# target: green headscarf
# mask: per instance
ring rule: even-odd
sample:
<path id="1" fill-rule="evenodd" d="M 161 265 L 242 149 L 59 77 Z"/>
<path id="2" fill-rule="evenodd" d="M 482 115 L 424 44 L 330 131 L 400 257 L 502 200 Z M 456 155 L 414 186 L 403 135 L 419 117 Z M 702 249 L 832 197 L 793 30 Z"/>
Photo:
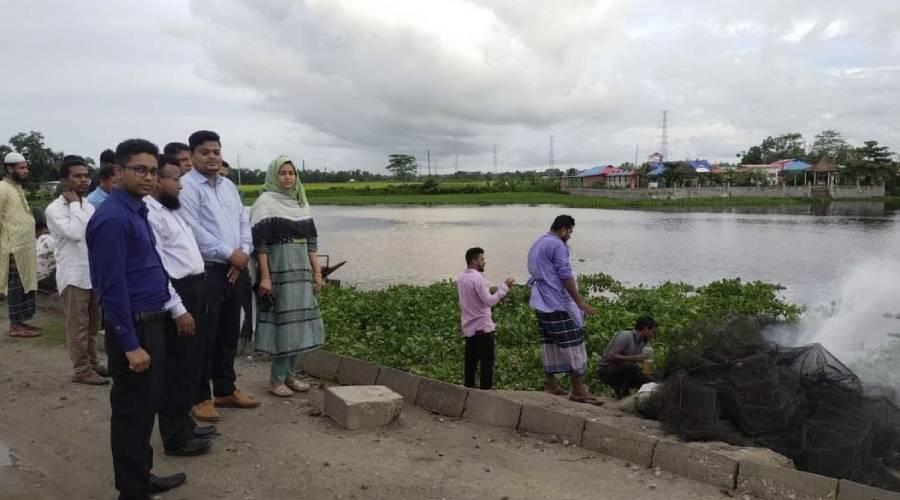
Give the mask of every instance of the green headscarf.
<path id="1" fill-rule="evenodd" d="M 286 156 L 279 156 L 270 162 L 267 171 L 263 188 L 263 192 L 271 192 L 278 193 L 296 199 L 301 208 L 308 208 L 309 204 L 305 194 L 305 190 L 300 180 L 299 175 L 295 166 L 294 167 L 296 182 L 293 188 L 287 189 L 283 188 L 278 181 L 278 174 L 280 169 L 284 164 L 289 162 L 293 165 L 291 159 Z"/>
<path id="2" fill-rule="evenodd" d="M 278 171 L 285 163 L 292 162 L 287 156 L 279 156 L 269 164 L 264 183 L 263 191 L 251 207 L 250 220 L 251 227 L 264 220 L 271 218 L 281 218 L 296 221 L 311 219 L 311 214 L 304 188 L 297 174 L 295 186 L 288 189 L 282 188 L 278 181 Z M 296 175 L 296 167 L 294 169 Z"/>

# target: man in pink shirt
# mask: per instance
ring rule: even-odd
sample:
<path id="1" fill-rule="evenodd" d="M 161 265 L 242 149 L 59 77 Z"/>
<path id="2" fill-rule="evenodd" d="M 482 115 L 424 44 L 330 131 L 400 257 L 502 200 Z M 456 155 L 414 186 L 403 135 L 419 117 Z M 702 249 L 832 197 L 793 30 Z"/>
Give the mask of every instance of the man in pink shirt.
<path id="1" fill-rule="evenodd" d="M 490 293 L 486 280 L 482 275 L 485 265 L 484 250 L 478 247 L 467 250 L 466 255 L 467 269 L 457 279 L 458 293 L 461 312 L 462 333 L 465 339 L 465 361 L 464 370 L 466 387 L 475 387 L 475 372 L 480 363 L 480 389 L 487 390 L 492 388 L 495 355 L 494 324 L 491 314 L 491 307 L 500 301 L 514 284 L 513 278 L 507 278 L 494 294 Z"/>

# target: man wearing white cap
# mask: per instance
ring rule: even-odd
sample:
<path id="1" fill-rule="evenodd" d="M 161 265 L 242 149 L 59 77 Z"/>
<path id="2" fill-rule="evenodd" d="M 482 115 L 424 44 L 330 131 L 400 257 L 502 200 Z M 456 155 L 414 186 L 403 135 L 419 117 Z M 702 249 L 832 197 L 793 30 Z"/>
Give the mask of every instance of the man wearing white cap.
<path id="1" fill-rule="evenodd" d="M 25 158 L 19 153 L 11 152 L 4 157 L 5 177 L 0 183 L 0 293 L 7 292 L 10 326 L 9 335 L 15 337 L 34 337 L 40 335 L 39 328 L 25 323 L 33 318 L 35 310 L 35 301 L 34 292 L 37 288 L 35 222 L 24 192 L 22 185 L 29 175 L 28 164 Z"/>

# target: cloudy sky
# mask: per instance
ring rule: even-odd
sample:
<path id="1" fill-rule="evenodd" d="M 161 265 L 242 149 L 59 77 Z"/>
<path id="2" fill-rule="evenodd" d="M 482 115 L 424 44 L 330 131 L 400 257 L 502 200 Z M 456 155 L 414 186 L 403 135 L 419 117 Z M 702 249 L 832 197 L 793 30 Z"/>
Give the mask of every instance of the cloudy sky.
<path id="1" fill-rule="evenodd" d="M 28 129 L 43 131 L 51 148 L 97 157 L 102 149 L 135 135 L 162 143 L 185 139 L 194 130 L 207 127 L 221 133 L 226 159 L 254 169 L 285 153 L 313 168 L 381 170 L 391 152 L 415 153 L 423 166 L 427 149 L 437 170 L 491 169 L 496 144 L 500 169 L 546 168 L 551 134 L 557 167 L 633 161 L 636 145 L 641 161 L 659 148 L 661 109 L 669 110 L 669 157 L 733 160 L 735 154 L 771 134 L 798 130 L 811 142 L 816 131 L 834 127 L 855 143 L 872 138 L 900 150 L 900 2 L 889 0 L 838 1 L 824 0 L 737 1 L 427 0 L 82 0 L 78 2 L 0 0 L 0 18 L 6 19 L 1 45 L 4 63 L 0 83 L 0 139 Z"/>

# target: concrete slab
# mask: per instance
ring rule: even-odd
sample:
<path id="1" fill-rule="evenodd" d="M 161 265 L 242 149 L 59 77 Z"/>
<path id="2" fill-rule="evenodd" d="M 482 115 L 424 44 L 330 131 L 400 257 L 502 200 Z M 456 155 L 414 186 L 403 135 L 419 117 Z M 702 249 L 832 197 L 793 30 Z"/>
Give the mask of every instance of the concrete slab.
<path id="1" fill-rule="evenodd" d="M 433 412 L 446 416 L 454 418 L 461 418 L 463 414 L 469 391 L 464 387 L 427 378 L 423 378 L 420 384 L 416 401 L 416 405 Z"/>
<path id="2" fill-rule="evenodd" d="M 900 500 L 900 492 L 895 492 L 876 488 L 847 480 L 839 480 L 837 500 Z"/>
<path id="3" fill-rule="evenodd" d="M 375 385 L 380 371 L 380 366 L 363 360 L 349 357 L 343 357 L 338 368 L 337 377 L 337 382 L 342 385 Z"/>
<path id="4" fill-rule="evenodd" d="M 518 430 L 532 433 L 556 435 L 560 440 L 568 439 L 571 444 L 581 445 L 585 424 L 585 418 L 539 406 L 525 405 L 523 408 Z"/>
<path id="5" fill-rule="evenodd" d="M 416 404 L 417 396 L 421 382 L 424 378 L 420 376 L 407 372 L 387 367 L 381 367 L 376 382 L 376 384 L 385 386 L 400 394 L 404 399 L 404 401 L 410 404 Z"/>
<path id="6" fill-rule="evenodd" d="M 518 427 L 523 405 L 517 402 L 497 396 L 489 391 L 485 391 L 470 389 L 464 415 L 467 420 L 480 423 L 514 429 Z"/>
<path id="7" fill-rule="evenodd" d="M 791 498 L 793 500 L 832 500 L 837 497 L 838 483 L 836 479 L 786 468 L 776 467 L 741 460 L 739 464 L 739 472 L 737 482 L 737 488 L 741 491 L 745 491 L 762 498 L 773 499 Z"/>
<path id="8" fill-rule="evenodd" d="M 400 415 L 403 404 L 402 396 L 383 386 L 336 386 L 327 388 L 324 392 L 324 413 L 330 417 L 339 425 L 349 430 L 375 428 L 381 427 L 390 423 Z"/>
<path id="9" fill-rule="evenodd" d="M 333 382 L 337 380 L 338 369 L 343 356 L 342 356 L 320 349 L 309 352 L 303 359 L 303 371 L 308 374 L 316 378 Z"/>
<path id="10" fill-rule="evenodd" d="M 659 440 L 656 438 L 640 432 L 636 432 L 622 427 L 620 422 L 614 424 L 594 419 L 590 419 L 585 422 L 585 428 L 581 446 L 587 449 L 626 460 L 645 467 L 651 466 L 655 446 Z"/>
<path id="11" fill-rule="evenodd" d="M 730 489 L 734 488 L 738 467 L 737 461 L 722 454 L 713 452 L 698 446 L 693 446 L 689 444 L 665 440 L 661 440 L 656 444 L 651 465 L 670 472 L 702 482 Z"/>

